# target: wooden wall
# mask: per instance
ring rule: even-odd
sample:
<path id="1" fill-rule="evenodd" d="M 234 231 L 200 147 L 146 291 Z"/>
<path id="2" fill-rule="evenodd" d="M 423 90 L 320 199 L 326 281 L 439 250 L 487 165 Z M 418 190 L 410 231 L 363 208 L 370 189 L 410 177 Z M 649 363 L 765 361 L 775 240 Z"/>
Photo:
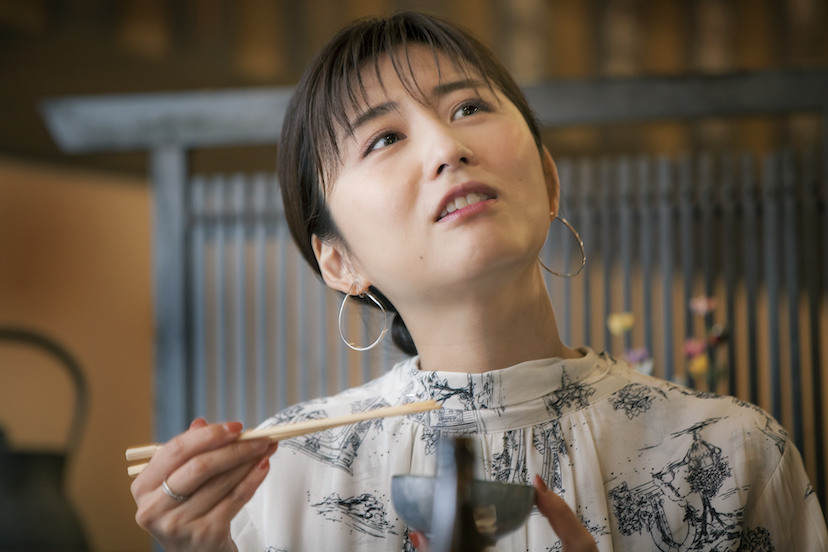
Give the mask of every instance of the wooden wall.
<path id="1" fill-rule="evenodd" d="M 151 539 L 134 524 L 134 504 L 130 492 L 123 451 L 130 445 L 151 442 L 152 321 L 151 316 L 149 189 L 143 179 L 22 162 L 0 156 L 0 325 L 26 328 L 49 335 L 67 348 L 84 369 L 89 389 L 89 414 L 78 452 L 67 471 L 68 495 L 87 531 L 93 551 L 148 551 Z M 64 444 L 74 403 L 72 383 L 59 365 L 32 347 L 12 347 L 5 341 L 0 344 L 0 423 L 13 450 L 59 450 Z"/>

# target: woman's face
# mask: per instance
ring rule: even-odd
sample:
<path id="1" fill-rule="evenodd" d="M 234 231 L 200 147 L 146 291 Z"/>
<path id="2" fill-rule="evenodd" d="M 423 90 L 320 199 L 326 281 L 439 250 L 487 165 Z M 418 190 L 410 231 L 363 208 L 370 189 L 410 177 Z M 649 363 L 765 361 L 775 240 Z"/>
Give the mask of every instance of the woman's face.
<path id="1" fill-rule="evenodd" d="M 348 117 L 354 129 L 352 137 L 343 131 L 340 141 L 342 159 L 328 188 L 328 202 L 334 220 L 349 248 L 313 243 L 326 281 L 333 287 L 346 292 L 356 275 L 362 288 L 373 284 L 399 308 L 410 300 L 450 298 L 497 283 L 506 270 L 525 270 L 533 264 L 546 236 L 552 210 L 557 206 L 558 181 L 552 160 L 538 150 L 528 126 L 518 109 L 498 91 L 492 92 L 482 80 L 457 70 L 447 58 L 441 58 L 440 75 L 430 48 L 412 45 L 408 50 L 413 76 L 425 98 L 413 98 L 401 83 L 388 56 L 380 64 L 382 86 L 371 69 L 363 72 L 368 101 Z"/>

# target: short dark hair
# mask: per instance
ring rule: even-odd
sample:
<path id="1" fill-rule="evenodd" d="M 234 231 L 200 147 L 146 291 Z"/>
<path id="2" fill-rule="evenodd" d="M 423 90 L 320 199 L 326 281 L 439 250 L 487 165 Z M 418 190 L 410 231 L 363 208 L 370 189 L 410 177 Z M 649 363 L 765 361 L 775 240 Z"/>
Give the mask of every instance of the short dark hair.
<path id="1" fill-rule="evenodd" d="M 426 45 L 433 52 L 439 69 L 438 52 L 447 57 L 456 68 L 464 73 L 477 72 L 487 86 L 499 89 L 518 109 L 526 121 L 539 149 L 541 148 L 540 125 L 517 84 L 492 50 L 466 31 L 438 18 L 414 12 L 402 12 L 387 18 L 367 18 L 356 21 L 342 30 L 322 48 L 304 72 L 286 111 L 278 152 L 278 172 L 286 219 L 292 236 L 305 260 L 321 275 L 311 244 L 313 234 L 324 242 L 347 246 L 333 220 L 326 199 L 327 187 L 340 160 L 339 135 L 351 132 L 348 114 L 357 110 L 366 97 L 361 71 L 372 67 L 381 85 L 380 60 L 387 55 L 403 85 L 415 97 L 422 96 L 410 67 L 407 48 L 410 44 Z M 416 348 L 398 313 L 392 328 L 393 342 L 407 354 L 416 355 Z M 378 290 L 371 288 L 387 309 L 396 313 L 393 306 Z"/>

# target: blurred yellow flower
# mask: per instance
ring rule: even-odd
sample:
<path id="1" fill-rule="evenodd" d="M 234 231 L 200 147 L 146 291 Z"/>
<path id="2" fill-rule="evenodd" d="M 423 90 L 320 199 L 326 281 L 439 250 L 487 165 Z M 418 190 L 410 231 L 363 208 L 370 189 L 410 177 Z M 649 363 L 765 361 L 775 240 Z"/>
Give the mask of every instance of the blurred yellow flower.
<path id="1" fill-rule="evenodd" d="M 706 354 L 701 354 L 690 359 L 689 368 L 690 372 L 694 378 L 699 378 L 705 376 L 710 366 L 709 359 Z"/>
<path id="2" fill-rule="evenodd" d="M 614 335 L 618 336 L 623 334 L 632 329 L 635 320 L 632 312 L 621 312 L 619 313 L 613 313 L 607 316 L 607 323 L 609 331 Z"/>

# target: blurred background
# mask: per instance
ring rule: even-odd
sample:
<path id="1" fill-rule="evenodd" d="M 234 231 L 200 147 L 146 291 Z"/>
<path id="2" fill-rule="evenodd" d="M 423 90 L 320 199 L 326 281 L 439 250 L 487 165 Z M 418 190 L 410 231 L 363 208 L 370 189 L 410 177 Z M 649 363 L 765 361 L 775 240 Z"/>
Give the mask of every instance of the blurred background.
<path id="1" fill-rule="evenodd" d="M 92 551 L 147 551 L 151 539 L 135 526 L 123 449 L 152 440 L 153 329 L 151 263 L 151 187 L 147 179 L 148 155 L 141 152 L 71 155 L 60 152 L 48 133 L 38 106 L 44 99 L 70 95 L 130 93 L 293 85 L 316 50 L 345 23 L 359 17 L 411 8 L 440 15 L 467 28 L 492 46 L 525 86 L 550 79 L 684 75 L 828 67 L 828 4 L 817 0 L 0 0 L 0 326 L 26 327 L 49 337 L 69 351 L 83 369 L 89 393 L 88 415 L 79 446 L 69 463 L 66 493 L 84 528 Z M 547 130 L 544 139 L 555 158 L 626 154 L 675 155 L 712 149 L 761 153 L 781 148 L 816 149 L 823 139 L 819 114 L 799 114 Z M 25 345 L 0 342 L 0 423 L 10 450 L 62 450 L 76 401 L 71 379 L 49 355 Z M 276 146 L 264 146 L 199 149 L 188 156 L 193 173 L 274 171 Z"/>

